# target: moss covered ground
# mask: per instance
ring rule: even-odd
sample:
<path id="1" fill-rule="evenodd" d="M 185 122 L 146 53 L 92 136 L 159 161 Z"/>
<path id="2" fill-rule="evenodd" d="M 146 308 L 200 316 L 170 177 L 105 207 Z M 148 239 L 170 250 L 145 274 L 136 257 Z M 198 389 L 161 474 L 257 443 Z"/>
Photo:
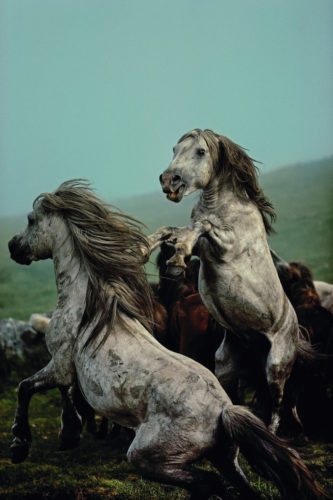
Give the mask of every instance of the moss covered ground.
<path id="1" fill-rule="evenodd" d="M 11 426 L 15 410 L 17 389 L 14 384 L 10 384 L 0 396 L 0 499 L 13 500 L 29 499 L 76 500 L 126 499 L 131 500 L 179 500 L 188 498 L 187 492 L 179 488 L 144 480 L 126 460 L 126 452 L 128 445 L 128 439 L 125 433 L 113 440 L 109 437 L 104 440 L 99 440 L 84 432 L 81 442 L 76 449 L 64 451 L 59 450 L 58 434 L 60 425 L 60 393 L 56 390 L 43 394 L 38 394 L 33 397 L 30 408 L 30 420 L 33 438 L 30 454 L 25 462 L 14 466 L 11 462 L 9 447 L 12 439 Z M 315 441 L 297 443 L 297 449 L 302 452 L 308 465 L 319 483 L 333 495 L 333 444 Z M 280 498 L 272 485 L 255 475 L 241 456 L 242 464 L 253 486 L 261 492 L 264 498 L 272 500 Z M 202 462 L 197 466 L 211 468 L 208 462 Z M 231 489 L 231 497 L 238 499 L 237 493 Z"/>

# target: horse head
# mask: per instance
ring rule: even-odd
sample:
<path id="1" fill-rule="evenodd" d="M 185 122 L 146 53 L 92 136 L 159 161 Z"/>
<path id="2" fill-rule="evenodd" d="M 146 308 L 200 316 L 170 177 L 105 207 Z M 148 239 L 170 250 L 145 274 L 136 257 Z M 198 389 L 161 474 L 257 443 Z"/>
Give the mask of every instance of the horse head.
<path id="1" fill-rule="evenodd" d="M 18 263 L 26 265 L 30 265 L 32 261 L 36 261 L 45 259 L 52 258 L 52 250 L 55 238 L 59 238 L 59 223 L 61 224 L 59 217 L 46 213 L 37 201 L 34 205 L 34 210 L 27 215 L 28 223 L 25 229 L 20 233 L 16 235 L 9 241 L 8 245 L 10 253 L 12 259 Z"/>
<path id="2" fill-rule="evenodd" d="M 267 234 L 273 230 L 268 219 L 274 220 L 275 216 L 273 207 L 264 194 L 258 183 L 257 168 L 253 159 L 247 154 L 246 150 L 226 137 L 208 129 L 193 129 L 182 136 L 173 149 L 174 155 L 169 167 L 161 174 L 159 178 L 163 192 L 166 193 L 168 199 L 174 202 L 180 202 L 184 196 L 188 195 L 199 189 L 204 191 L 211 202 L 215 202 L 223 187 L 233 191 L 240 198 L 253 201 L 262 215 Z"/>
<path id="3" fill-rule="evenodd" d="M 184 196 L 188 195 L 197 190 L 206 187 L 210 180 L 213 172 L 213 160 L 206 141 L 203 136 L 195 130 L 193 130 L 182 137 L 173 149 L 174 154 L 173 159 L 169 166 L 160 176 L 160 181 L 163 192 L 167 194 L 168 199 L 175 202 L 180 202 Z"/>

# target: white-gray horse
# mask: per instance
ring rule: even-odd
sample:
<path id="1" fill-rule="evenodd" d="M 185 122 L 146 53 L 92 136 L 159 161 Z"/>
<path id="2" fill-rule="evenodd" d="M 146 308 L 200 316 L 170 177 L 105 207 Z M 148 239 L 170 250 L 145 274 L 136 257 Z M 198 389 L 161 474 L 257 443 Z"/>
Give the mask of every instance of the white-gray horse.
<path id="1" fill-rule="evenodd" d="M 99 413 L 122 425 L 135 429 L 135 437 L 127 452 L 128 459 L 147 477 L 181 486 L 190 490 L 192 499 L 204 500 L 214 493 L 223 494 L 225 490 L 223 479 L 216 473 L 195 468 L 192 464 L 202 457 L 208 457 L 239 490 L 246 499 L 260 498 L 258 494 L 251 488 L 237 462 L 238 445 L 249 460 L 262 474 L 276 482 L 285 499 L 320 498 L 322 494 L 298 454 L 268 430 L 263 423 L 245 408 L 234 406 L 214 375 L 203 366 L 186 357 L 169 351 L 159 344 L 148 331 L 151 317 L 149 289 L 143 270 L 143 247 L 149 253 L 148 242 L 130 218 L 112 211 L 84 185 L 69 180 L 52 193 L 45 193 L 36 199 L 25 230 L 10 241 L 9 246 L 12 258 L 19 263 L 26 264 L 42 259 L 53 258 L 58 292 L 58 303 L 46 333 L 46 342 L 52 358 L 48 365 L 19 385 L 18 404 L 13 427 L 14 441 L 12 448 L 14 462 L 22 461 L 27 455 L 31 440 L 28 419 L 28 407 L 31 396 L 36 392 L 60 386 L 65 396 L 64 425 L 73 425 L 75 414 L 67 391 L 77 381 L 88 403 Z"/>
<path id="2" fill-rule="evenodd" d="M 150 237 L 152 249 L 164 240 L 174 241 L 176 254 L 169 260 L 170 267 L 175 273 L 184 266 L 184 257 L 194 251 L 200 258 L 199 291 L 208 310 L 217 321 L 227 328 L 228 332 L 216 355 L 216 375 L 227 391 L 233 387 L 240 374 L 246 370 L 246 360 L 251 345 L 259 353 L 258 362 L 266 379 L 271 401 L 271 410 L 269 414 L 270 428 L 274 433 L 278 429 L 285 384 L 289 377 L 298 352 L 302 349 L 299 328 L 295 312 L 283 290 L 271 257 L 266 235 L 272 230 L 269 218 L 274 218 L 274 210 L 258 185 L 256 168 L 252 160 L 243 149 L 225 137 L 208 130 L 195 129 L 184 135 L 174 148 L 173 161 L 160 177 L 161 187 L 171 201 L 180 202 L 183 196 L 200 189 L 201 194 L 192 211 L 190 227 L 180 228 L 162 228 Z"/>

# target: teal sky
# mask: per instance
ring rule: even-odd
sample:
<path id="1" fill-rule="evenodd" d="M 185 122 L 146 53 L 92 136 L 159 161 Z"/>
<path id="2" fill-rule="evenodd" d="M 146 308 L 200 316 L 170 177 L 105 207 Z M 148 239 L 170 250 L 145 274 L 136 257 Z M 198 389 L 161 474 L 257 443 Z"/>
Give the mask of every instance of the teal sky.
<path id="1" fill-rule="evenodd" d="M 77 177 L 88 178 L 101 196 L 112 202 L 122 197 L 159 190 L 158 176 L 171 160 L 172 146 L 183 133 L 195 127 L 211 128 L 249 149 L 251 156 L 263 162 L 262 171 L 300 161 L 325 157 L 333 153 L 333 0 L 172 0 L 0 0 L 0 101 L 1 106 L 0 129 L 0 215 L 24 213 L 30 209 L 33 200 L 40 192 L 54 190 L 62 181 Z"/>

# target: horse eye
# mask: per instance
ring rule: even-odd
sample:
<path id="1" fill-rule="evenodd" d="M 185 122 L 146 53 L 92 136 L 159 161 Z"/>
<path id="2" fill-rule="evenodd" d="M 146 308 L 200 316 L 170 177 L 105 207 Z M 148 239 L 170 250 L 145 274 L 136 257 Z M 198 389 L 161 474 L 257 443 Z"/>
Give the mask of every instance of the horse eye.
<path id="1" fill-rule="evenodd" d="M 201 148 L 197 150 L 198 157 L 199 156 L 204 156 L 205 154 L 205 150 Z"/>

